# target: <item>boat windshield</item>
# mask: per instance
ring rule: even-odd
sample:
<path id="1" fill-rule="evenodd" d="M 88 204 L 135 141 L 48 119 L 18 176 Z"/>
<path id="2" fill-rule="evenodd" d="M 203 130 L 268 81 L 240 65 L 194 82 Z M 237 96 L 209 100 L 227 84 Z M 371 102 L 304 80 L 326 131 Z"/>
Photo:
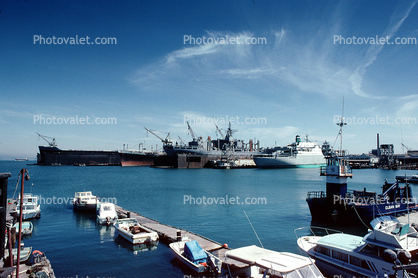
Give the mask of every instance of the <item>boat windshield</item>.
<path id="1" fill-rule="evenodd" d="M 287 273 L 282 275 L 285 278 L 302 278 L 300 277 L 307 278 L 314 278 L 323 277 L 323 276 L 320 272 L 315 266 L 311 265 L 307 265 L 303 267 Z"/>
<path id="2" fill-rule="evenodd" d="M 23 209 L 26 210 L 34 210 L 35 208 L 35 206 L 33 205 L 27 205 L 23 206 Z"/>
<path id="3" fill-rule="evenodd" d="M 111 211 L 111 207 L 109 206 L 104 206 L 103 209 L 103 211 Z"/>

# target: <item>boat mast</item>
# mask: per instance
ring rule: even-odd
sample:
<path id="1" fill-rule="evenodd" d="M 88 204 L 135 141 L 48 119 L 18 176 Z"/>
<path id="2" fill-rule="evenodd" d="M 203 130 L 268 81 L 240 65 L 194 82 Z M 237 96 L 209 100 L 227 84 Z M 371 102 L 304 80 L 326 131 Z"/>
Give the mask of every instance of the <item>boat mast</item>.
<path id="1" fill-rule="evenodd" d="M 344 108 L 344 96 L 343 98 L 342 113 L 341 115 L 340 122 L 336 124 L 340 127 L 340 129 L 336 139 L 337 141 L 338 137 L 340 137 L 340 141 L 339 156 L 342 156 L 342 140 L 343 126 L 347 124 L 347 123 L 344 122 L 344 116 L 343 118 Z M 334 144 L 335 146 L 335 141 Z"/>

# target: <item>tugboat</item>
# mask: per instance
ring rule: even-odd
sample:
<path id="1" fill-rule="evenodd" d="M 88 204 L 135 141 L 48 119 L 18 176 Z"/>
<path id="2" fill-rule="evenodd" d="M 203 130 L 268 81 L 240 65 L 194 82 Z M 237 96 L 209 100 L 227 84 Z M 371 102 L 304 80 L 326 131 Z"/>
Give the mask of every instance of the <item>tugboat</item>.
<path id="1" fill-rule="evenodd" d="M 347 178 L 352 178 L 352 172 L 348 165 L 348 163 L 344 157 L 334 156 L 327 158 L 327 166 L 320 168 L 320 176 L 326 176 L 326 192 L 322 191 L 314 191 L 308 192 L 306 200 L 310 209 L 312 220 L 328 221 L 333 219 L 356 222 L 361 221 L 364 223 L 370 223 L 374 218 L 382 216 L 396 216 L 408 212 L 408 210 L 418 210 L 418 205 L 413 201 L 411 189 L 407 184 L 403 187 L 399 186 L 398 181 L 390 185 L 386 180 L 383 186 L 382 195 L 375 192 L 352 190 L 347 190 Z"/>

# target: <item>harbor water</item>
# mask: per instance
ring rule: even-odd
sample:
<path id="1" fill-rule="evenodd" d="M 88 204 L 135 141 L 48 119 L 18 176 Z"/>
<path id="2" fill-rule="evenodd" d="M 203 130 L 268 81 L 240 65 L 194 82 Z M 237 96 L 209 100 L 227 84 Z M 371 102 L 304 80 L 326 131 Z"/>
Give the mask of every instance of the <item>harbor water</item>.
<path id="1" fill-rule="evenodd" d="M 51 262 L 57 277 L 75 277 L 79 278 L 96 277 L 181 277 L 192 274 L 177 261 L 167 245 L 160 243 L 155 247 L 134 247 L 117 236 L 114 228 L 101 226 L 95 223 L 95 215 L 73 212 L 71 201 L 76 191 L 91 190 L 93 194 L 127 209 L 169 225 L 188 230 L 234 248 L 260 244 L 246 216 L 247 215 L 265 248 L 277 251 L 285 251 L 300 253 L 297 247 L 294 229 L 323 223 L 312 223 L 308 207 L 305 199 L 308 191 L 325 190 L 325 177 L 320 177 L 318 168 L 273 169 L 269 170 L 257 169 L 220 170 L 214 169 L 165 169 L 142 167 L 103 167 L 47 166 L 26 165 L 29 162 L 9 161 L 0 161 L 0 172 L 11 172 L 8 187 L 8 199 L 13 197 L 19 172 L 23 167 L 29 170 L 30 180 L 25 182 L 25 192 L 39 196 L 41 205 L 41 218 L 33 221 L 34 225 L 33 235 L 23 239 L 25 245 L 44 252 Z M 416 171 L 367 169 L 353 170 L 353 178 L 348 181 L 349 189 L 376 191 L 380 193 L 384 181 L 394 182 L 396 175 L 413 175 Z M 366 232 L 365 226 L 341 227 L 328 223 L 327 226 L 362 235 Z M 418 193 L 416 186 L 411 185 L 415 197 Z"/>

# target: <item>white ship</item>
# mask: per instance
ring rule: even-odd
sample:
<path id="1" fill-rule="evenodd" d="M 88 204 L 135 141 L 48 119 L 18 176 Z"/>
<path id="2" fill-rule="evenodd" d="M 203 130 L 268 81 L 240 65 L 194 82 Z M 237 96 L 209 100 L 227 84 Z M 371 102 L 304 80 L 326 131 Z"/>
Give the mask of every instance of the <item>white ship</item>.
<path id="1" fill-rule="evenodd" d="M 325 166 L 326 162 L 325 155 L 330 151 L 329 144 L 326 142 L 321 146 L 315 142 L 308 141 L 307 136 L 305 141 L 301 142 L 299 134 L 298 136 L 297 134 L 295 142 L 286 146 L 287 147 L 277 148 L 274 152 L 270 154 L 258 155 L 253 158 L 255 163 L 257 167 L 266 168 L 275 168 L 298 167 L 316 167 Z"/>

